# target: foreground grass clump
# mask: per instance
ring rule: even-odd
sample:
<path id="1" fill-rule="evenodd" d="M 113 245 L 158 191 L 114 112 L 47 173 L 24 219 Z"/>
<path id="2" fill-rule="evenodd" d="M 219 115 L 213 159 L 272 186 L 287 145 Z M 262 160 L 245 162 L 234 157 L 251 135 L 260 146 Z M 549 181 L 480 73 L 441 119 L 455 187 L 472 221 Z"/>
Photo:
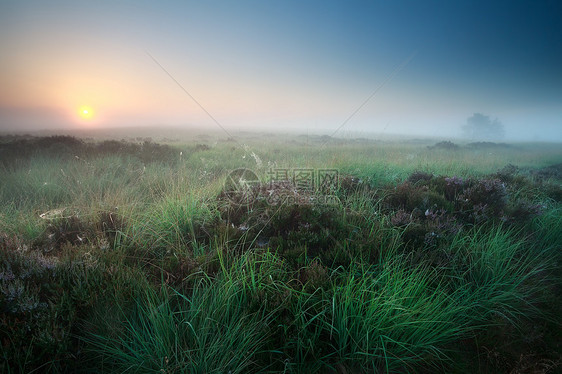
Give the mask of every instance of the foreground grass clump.
<path id="1" fill-rule="evenodd" d="M 126 142 L 85 143 L 72 137 L 4 140 L 1 149 L 10 151 L 0 168 L 0 335 L 2 372 L 259 372 L 312 373 L 461 372 L 506 373 L 533 371 L 554 372 L 562 363 L 560 342 L 560 253 L 562 238 L 560 151 L 546 147 L 478 145 L 428 148 L 426 144 L 358 143 L 321 139 L 322 143 L 298 143 L 241 145 L 232 142 L 174 147 L 149 142 L 130 144 Z M 299 189 L 289 179 L 251 187 L 249 201 L 239 201 L 221 190 L 228 171 L 240 167 L 252 168 L 260 177 L 280 168 L 339 168 L 339 184 L 328 190 Z"/>
<path id="2" fill-rule="evenodd" d="M 188 297 L 184 295 L 165 288 L 158 290 L 146 289 L 143 294 L 137 295 L 137 302 L 129 312 L 122 311 L 123 331 L 118 334 L 89 336 L 84 339 L 94 351 L 94 357 L 100 356 L 99 370 L 115 372 L 123 372 L 129 370 L 145 372 L 200 372 L 204 373 L 223 372 L 241 373 L 251 371 L 260 371 L 255 358 L 261 354 L 268 339 L 268 323 L 271 316 L 263 312 L 248 310 L 249 297 L 245 294 L 243 286 L 238 281 L 217 280 L 215 284 L 209 279 L 198 281 Z"/>
<path id="3" fill-rule="evenodd" d="M 380 371 L 384 372 L 419 368 L 422 361 L 426 365 L 435 364 L 439 358 L 446 358 L 443 347 L 469 333 L 467 313 L 470 309 L 459 299 L 431 287 L 431 273 L 429 269 L 418 268 L 410 269 L 402 264 L 388 264 L 381 269 L 369 268 L 340 274 L 340 284 L 333 290 L 333 299 L 326 326 L 333 340 L 333 348 L 337 356 L 339 364 L 357 370 Z"/>

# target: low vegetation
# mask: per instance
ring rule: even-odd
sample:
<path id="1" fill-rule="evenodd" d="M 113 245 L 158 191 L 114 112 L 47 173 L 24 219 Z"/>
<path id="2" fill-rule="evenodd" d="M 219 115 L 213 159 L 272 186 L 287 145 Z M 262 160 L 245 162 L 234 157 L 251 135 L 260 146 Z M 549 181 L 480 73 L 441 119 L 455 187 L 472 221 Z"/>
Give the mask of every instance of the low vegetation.
<path id="1" fill-rule="evenodd" d="M 0 335 L 2 372 L 281 373 L 389 373 L 408 372 L 553 373 L 562 369 L 561 322 L 562 177 L 560 145 L 474 143 L 460 146 L 449 142 L 379 142 L 366 139 L 346 140 L 323 137 L 261 139 L 258 135 L 239 141 L 231 138 L 161 144 L 145 139 L 95 142 L 64 136 L 44 138 L 11 136 L 0 139 Z M 262 183 L 239 183 L 235 192 L 223 188 L 231 170 L 246 168 L 255 173 Z M 305 170 L 315 178 L 305 186 L 293 177 Z M 336 171 L 337 178 L 321 184 L 320 172 Z"/>

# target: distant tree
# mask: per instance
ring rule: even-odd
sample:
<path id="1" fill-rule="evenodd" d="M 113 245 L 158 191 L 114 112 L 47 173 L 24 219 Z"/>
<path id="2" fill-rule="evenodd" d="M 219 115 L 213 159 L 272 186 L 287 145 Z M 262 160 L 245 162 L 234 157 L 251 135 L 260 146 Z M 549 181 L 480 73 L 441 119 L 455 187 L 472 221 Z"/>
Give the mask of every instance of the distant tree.
<path id="1" fill-rule="evenodd" d="M 503 124 L 497 119 L 491 120 L 489 116 L 479 113 L 475 113 L 467 119 L 467 123 L 462 128 L 466 137 L 472 140 L 500 140 L 504 138 L 505 133 Z"/>

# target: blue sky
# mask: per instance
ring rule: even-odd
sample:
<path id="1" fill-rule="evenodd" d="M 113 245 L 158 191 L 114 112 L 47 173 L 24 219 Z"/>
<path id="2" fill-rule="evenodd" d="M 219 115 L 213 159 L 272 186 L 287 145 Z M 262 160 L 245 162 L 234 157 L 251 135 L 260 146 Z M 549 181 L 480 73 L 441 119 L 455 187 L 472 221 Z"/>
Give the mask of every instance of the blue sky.
<path id="1" fill-rule="evenodd" d="M 330 1 L 104 1 L 3 1 L 0 7 L 0 93 L 0 128 L 123 126 L 163 124 L 205 127 L 216 126 L 206 115 L 146 53 L 150 53 L 199 103 L 229 130 L 250 127 L 268 130 L 293 128 L 332 133 L 375 91 L 379 90 L 340 130 L 453 136 L 460 134 L 460 127 L 474 111 L 502 120 L 511 139 L 562 140 L 562 3 L 555 1 Z M 76 112 L 86 104 L 96 115 L 87 121 Z"/>

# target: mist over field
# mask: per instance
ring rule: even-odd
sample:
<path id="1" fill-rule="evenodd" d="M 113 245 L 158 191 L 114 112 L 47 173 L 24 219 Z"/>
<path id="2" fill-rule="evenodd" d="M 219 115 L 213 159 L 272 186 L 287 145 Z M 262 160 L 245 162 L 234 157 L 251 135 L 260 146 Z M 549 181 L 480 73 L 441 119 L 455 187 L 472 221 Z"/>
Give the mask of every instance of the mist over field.
<path id="1" fill-rule="evenodd" d="M 115 127 L 170 126 L 192 129 L 212 129 L 270 131 L 295 130 L 333 135 L 346 131 L 362 133 L 463 137 L 462 127 L 475 112 L 499 119 L 505 128 L 504 141 L 562 141 L 562 78 L 561 5 L 557 2 L 414 2 L 306 2 L 288 1 L 268 3 L 258 1 L 226 2 L 133 2 L 9 1 L 0 4 L 0 86 L 0 131 Z M 83 107 L 91 108 L 85 117 Z"/>

